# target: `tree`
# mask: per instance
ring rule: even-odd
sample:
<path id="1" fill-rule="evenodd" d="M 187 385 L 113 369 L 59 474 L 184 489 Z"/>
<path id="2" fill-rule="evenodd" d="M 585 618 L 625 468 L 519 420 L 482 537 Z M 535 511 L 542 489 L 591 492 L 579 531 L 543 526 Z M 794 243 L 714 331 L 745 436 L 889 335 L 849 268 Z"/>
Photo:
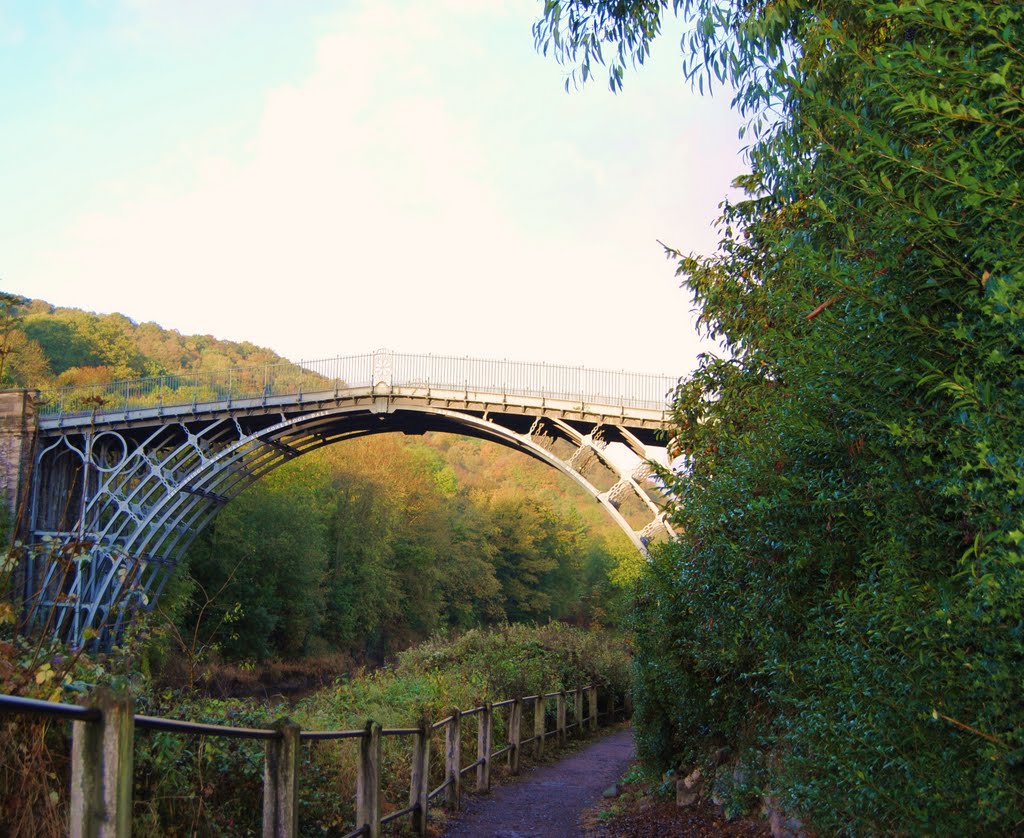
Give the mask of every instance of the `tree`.
<path id="1" fill-rule="evenodd" d="M 49 314 L 29 316 L 24 323 L 24 329 L 27 335 L 41 345 L 49 360 L 54 374 L 59 375 L 69 370 L 81 367 L 95 367 L 103 364 L 102 356 L 83 331 L 80 324 L 85 318 L 84 313 L 78 313 L 82 315 L 78 321 L 63 317 L 55 317 Z"/>
<path id="2" fill-rule="evenodd" d="M 496 578 L 501 587 L 501 597 L 506 616 L 511 621 L 541 620 L 570 616 L 578 605 L 581 585 L 582 529 L 574 516 L 560 514 L 534 497 L 509 489 L 492 493 L 484 502 L 488 522 L 487 539 L 492 548 L 491 560 Z"/>
<path id="3" fill-rule="evenodd" d="M 40 346 L 27 338 L 23 331 L 24 315 L 24 307 L 29 301 L 24 297 L 0 291 L 0 387 L 28 387 L 48 375 L 48 366 Z"/>
<path id="4" fill-rule="evenodd" d="M 44 387 L 53 385 L 52 376 L 56 376 L 58 385 L 71 386 L 106 382 L 118 378 L 180 373 L 196 369 L 223 370 L 232 366 L 282 363 L 284 359 L 272 352 L 247 342 L 239 343 L 219 340 L 210 336 L 185 336 L 152 323 L 137 324 L 123 314 L 97 314 L 76 309 L 54 307 L 40 300 L 27 300 L 10 295 L 16 300 L 16 326 L 11 334 L 14 341 L 22 341 L 11 356 L 17 358 L 21 386 Z"/>
<path id="5" fill-rule="evenodd" d="M 182 616 L 182 625 L 193 626 L 204 616 L 210 631 L 218 630 L 225 612 L 231 612 L 232 634 L 219 633 L 219 643 L 229 658 L 258 661 L 274 656 L 294 657 L 307 652 L 311 640 L 319 633 L 324 605 L 323 579 L 327 562 L 326 535 L 329 511 L 319 462 L 310 458 L 268 475 L 229 504 L 188 554 L 187 566 L 203 598 L 195 597 Z M 205 591 L 218 591 L 207 601 Z M 209 636 L 202 636 L 199 643 L 208 642 Z"/>
<path id="6" fill-rule="evenodd" d="M 1024 8 L 980 2 L 862 3 L 550 2 L 534 33 L 585 81 L 609 49 L 611 87 L 621 87 L 624 66 L 642 60 L 666 10 L 684 11 L 693 26 L 685 41 L 684 73 L 699 85 L 729 81 L 752 136 L 744 200 L 724 208 L 720 249 L 710 257 L 678 254 L 680 276 L 700 305 L 703 328 L 728 348 L 721 357 L 708 356 L 677 392 L 674 416 L 691 468 L 668 479 L 682 543 L 659 554 L 645 579 L 638 619 L 640 745 L 648 757 L 671 761 L 700 741 L 724 737 L 764 770 L 757 781 L 824 832 L 1009 833 L 1024 820 L 1019 774 L 1024 745 L 1021 543 L 1024 539 L 1024 353 L 1022 168 Z"/>
<path id="7" fill-rule="evenodd" d="M 4 292 L 0 292 L 0 381 L 4 380 L 9 357 L 12 350 L 12 339 L 17 330 L 20 306 L 25 302 L 24 298 Z"/>

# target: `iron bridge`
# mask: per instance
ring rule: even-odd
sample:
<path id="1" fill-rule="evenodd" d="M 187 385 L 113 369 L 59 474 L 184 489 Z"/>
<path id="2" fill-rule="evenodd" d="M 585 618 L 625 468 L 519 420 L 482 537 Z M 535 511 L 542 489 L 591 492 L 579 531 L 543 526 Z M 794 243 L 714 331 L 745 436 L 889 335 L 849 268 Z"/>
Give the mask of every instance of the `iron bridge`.
<path id="1" fill-rule="evenodd" d="M 428 355 L 412 355 L 383 351 L 324 360 L 139 379 L 43 392 L 36 407 L 38 421 L 28 484 L 27 556 L 21 577 L 26 603 L 33 603 L 37 625 L 75 644 L 106 644 L 117 638 L 135 611 L 152 608 L 188 546 L 226 503 L 254 481 L 286 462 L 326 445 L 379 432 L 448 432 L 490 440 L 522 451 L 570 476 L 595 498 L 642 552 L 651 540 L 675 537 L 665 519 L 652 464 L 667 465 L 668 398 L 677 381 L 669 377 L 544 364 Z"/>

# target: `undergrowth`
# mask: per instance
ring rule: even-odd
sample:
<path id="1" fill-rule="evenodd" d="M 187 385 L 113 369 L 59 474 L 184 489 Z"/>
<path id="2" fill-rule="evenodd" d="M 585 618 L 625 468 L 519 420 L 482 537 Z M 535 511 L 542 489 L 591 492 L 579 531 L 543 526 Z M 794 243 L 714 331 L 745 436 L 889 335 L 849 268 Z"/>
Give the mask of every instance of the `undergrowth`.
<path id="1" fill-rule="evenodd" d="M 54 700 L 73 701 L 94 683 L 129 689 L 136 695 L 136 713 L 241 727 L 265 727 L 284 714 L 307 730 L 361 729 L 370 718 L 388 727 L 413 727 L 422 719 L 436 721 L 447 716 L 453 707 L 469 709 L 482 702 L 601 683 L 622 695 L 628 687 L 629 664 L 623 643 L 609 635 L 555 624 L 533 627 L 519 625 L 467 632 L 454 638 L 437 638 L 400 654 L 393 666 L 340 679 L 288 707 L 261 699 L 212 699 L 193 691 L 152 688 L 152 682 L 139 674 L 125 677 L 122 658 L 76 658 L 77 680 L 38 674 L 59 670 L 64 663 L 55 652 L 57 670 L 39 664 L 30 675 L 10 642 L 0 648 L 5 668 L 0 671 L 0 690 Z M 261 830 L 263 744 L 254 740 L 214 738 L 137 730 L 135 740 L 134 830 L 139 834 L 180 835 L 251 835 Z M 0 813 L 10 836 L 66 834 L 66 795 L 70 726 L 62 723 L 37 723 L 24 716 L 7 716 L 0 731 Z M 300 822 L 302 835 L 340 834 L 352 828 L 358 746 L 355 740 L 304 743 L 300 759 Z M 384 812 L 405 806 L 408 794 L 411 737 L 384 737 L 381 792 Z M 443 766 L 443 729 L 432 737 L 431 786 L 440 785 Z M 469 717 L 462 724 L 464 764 L 476 758 L 476 723 Z M 507 711 L 495 711 L 494 748 L 504 741 Z"/>

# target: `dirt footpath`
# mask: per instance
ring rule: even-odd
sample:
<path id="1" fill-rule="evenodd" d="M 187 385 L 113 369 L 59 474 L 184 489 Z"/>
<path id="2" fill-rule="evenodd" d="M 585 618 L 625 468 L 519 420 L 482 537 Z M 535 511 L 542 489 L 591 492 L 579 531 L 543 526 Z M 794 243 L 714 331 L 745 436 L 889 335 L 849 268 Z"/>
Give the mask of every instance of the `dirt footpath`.
<path id="1" fill-rule="evenodd" d="M 494 789 L 486 796 L 464 798 L 464 810 L 457 821 L 450 822 L 444 838 L 573 838 L 584 835 L 578 822 L 582 812 L 597 803 L 605 789 L 616 783 L 629 766 L 634 754 L 632 728 L 626 728 L 615 732 L 552 764 L 535 767 L 514 783 Z"/>

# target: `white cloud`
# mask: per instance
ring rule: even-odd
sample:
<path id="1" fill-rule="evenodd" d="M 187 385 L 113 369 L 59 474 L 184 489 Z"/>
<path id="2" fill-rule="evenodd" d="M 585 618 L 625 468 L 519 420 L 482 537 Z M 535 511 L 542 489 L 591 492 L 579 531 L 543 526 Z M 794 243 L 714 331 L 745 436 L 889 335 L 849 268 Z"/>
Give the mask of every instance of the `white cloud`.
<path id="1" fill-rule="evenodd" d="M 685 328 L 687 303 L 653 239 L 679 240 L 672 226 L 702 224 L 726 182 L 711 175 L 731 150 L 721 146 L 719 126 L 700 126 L 715 147 L 679 135 L 680 121 L 666 116 L 666 137 L 638 135 L 620 157 L 602 150 L 599 136 L 582 146 L 579 132 L 561 131 L 551 112 L 500 114 L 493 102 L 481 103 L 478 113 L 499 113 L 502 132 L 530 131 L 498 145 L 492 126 L 475 117 L 480 78 L 466 87 L 433 64 L 433 55 L 462 50 L 470 63 L 482 44 L 459 35 L 466 15 L 483 14 L 475 4 L 447 19 L 439 9 L 372 3 L 340 18 L 317 42 L 315 70 L 300 82 L 271 90 L 247 145 L 229 158 L 183 148 L 186 160 L 169 161 L 166 171 L 192 170 L 187 180 L 169 181 L 156 172 L 145 185 L 111 184 L 110 193 L 129 197 L 80 218 L 39 264 L 36 294 L 57 303 L 114 311 L 186 331 L 208 332 L 271 346 L 294 358 L 367 351 L 383 345 L 408 351 L 448 352 L 676 371 L 692 357 Z M 561 99 L 557 106 L 613 135 L 616 118 L 577 100 Z M 483 64 L 479 70 L 500 94 L 499 75 L 516 70 Z M 664 334 L 648 318 L 665 323 Z"/>
<path id="2" fill-rule="evenodd" d="M 25 29 L 19 25 L 14 24 L 0 17 L 0 46 L 11 47 L 22 45 L 25 39 Z"/>

